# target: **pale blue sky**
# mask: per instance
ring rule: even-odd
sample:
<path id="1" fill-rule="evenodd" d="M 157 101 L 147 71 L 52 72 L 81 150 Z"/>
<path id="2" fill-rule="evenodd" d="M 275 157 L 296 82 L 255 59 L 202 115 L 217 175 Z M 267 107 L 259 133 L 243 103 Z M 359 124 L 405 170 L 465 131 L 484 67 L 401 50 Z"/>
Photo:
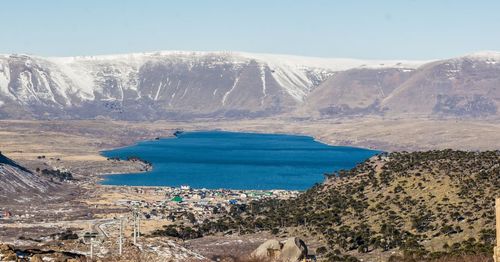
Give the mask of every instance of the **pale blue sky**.
<path id="1" fill-rule="evenodd" d="M 0 0 L 0 53 L 26 53 L 53 56 L 87 55 L 165 50 L 217 50 L 291 54 L 327 57 L 344 57 L 378 59 L 404 58 L 409 59 L 429 59 L 450 57 L 481 50 L 500 50 L 500 1 L 476 0 L 472 1 L 444 0 L 367 0 L 363 1 L 305 0 L 301 1 L 285 0 L 182 0 L 172 1 L 136 0 L 68 0 L 64 1 L 50 0 Z"/>

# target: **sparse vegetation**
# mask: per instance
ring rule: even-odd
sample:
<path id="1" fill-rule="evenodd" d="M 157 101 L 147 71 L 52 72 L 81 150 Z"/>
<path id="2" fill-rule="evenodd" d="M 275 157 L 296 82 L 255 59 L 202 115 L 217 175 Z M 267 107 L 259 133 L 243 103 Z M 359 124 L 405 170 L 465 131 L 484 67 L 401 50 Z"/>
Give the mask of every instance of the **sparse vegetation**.
<path id="1" fill-rule="evenodd" d="M 40 171 L 42 175 L 49 177 L 52 179 L 54 178 L 59 180 L 60 182 L 69 180 L 73 180 L 73 176 L 70 172 L 58 170 L 58 169 L 44 169 Z M 36 170 L 39 171 L 39 169 Z"/>
<path id="2" fill-rule="evenodd" d="M 302 228 L 321 239 L 326 247 L 320 250 L 328 260 L 349 259 L 342 254 L 363 253 L 378 251 L 400 250 L 405 261 L 414 261 L 420 259 L 443 261 L 463 261 L 454 258 L 466 256 L 481 256 L 490 257 L 494 240 L 494 197 L 500 195 L 500 151 L 472 152 L 442 150 L 436 151 L 408 153 L 404 152 L 379 155 L 349 170 L 343 170 L 329 175 L 325 183 L 315 186 L 295 199 L 283 201 L 269 200 L 254 202 L 248 205 L 236 205 L 218 220 L 192 226 L 199 236 L 218 232 L 229 232 L 237 230 L 242 233 L 250 233 L 258 231 L 269 231 L 275 233 L 286 228 Z M 446 257 L 453 260 L 437 260 Z"/>

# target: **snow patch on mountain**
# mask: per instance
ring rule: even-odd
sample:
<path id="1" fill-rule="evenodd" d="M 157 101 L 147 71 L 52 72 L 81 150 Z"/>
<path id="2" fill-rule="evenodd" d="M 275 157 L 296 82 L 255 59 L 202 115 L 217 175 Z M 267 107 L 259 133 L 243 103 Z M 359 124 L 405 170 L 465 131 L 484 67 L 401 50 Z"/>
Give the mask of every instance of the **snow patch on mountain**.
<path id="1" fill-rule="evenodd" d="M 8 86 L 10 82 L 10 71 L 8 63 L 6 63 L 6 60 L 0 60 L 0 93 L 6 94 L 7 95 L 12 98 L 13 98 L 12 94 L 9 91 Z"/>
<path id="2" fill-rule="evenodd" d="M 310 77 L 311 71 L 317 74 L 315 78 L 322 80 L 332 72 L 356 68 L 383 68 L 387 67 L 408 68 L 415 68 L 428 61 L 376 61 L 349 59 L 322 58 L 285 55 L 263 54 L 240 52 L 212 52 L 190 51 L 159 51 L 159 52 L 90 56 L 62 57 L 52 57 L 46 59 L 59 66 L 60 71 L 74 82 L 85 99 L 93 99 L 93 92 L 96 88 L 96 82 L 102 82 L 106 75 L 95 75 L 95 68 L 105 68 L 107 72 L 111 72 L 119 77 L 121 86 L 136 90 L 133 79 L 137 72 L 138 68 L 148 62 L 186 63 L 191 68 L 196 65 L 203 65 L 209 67 L 219 64 L 232 63 L 236 68 L 255 60 L 261 67 L 266 66 L 270 69 L 275 80 L 297 101 L 302 101 L 315 85 Z M 324 72 L 322 75 L 317 72 Z"/>
<path id="3" fill-rule="evenodd" d="M 250 53 L 240 52 L 235 52 L 234 55 L 257 60 L 274 66 L 287 65 L 288 67 L 301 69 L 310 68 L 321 68 L 328 69 L 332 71 L 342 71 L 358 67 L 369 68 L 417 68 L 423 64 L 430 62 L 431 61 L 393 60 L 366 60 L 342 58 L 331 58 L 309 57 L 289 55 L 269 54 Z"/>
<path id="4" fill-rule="evenodd" d="M 261 107 L 264 103 L 264 99 L 265 99 L 267 95 L 266 90 L 266 69 L 265 67 L 261 65 L 260 68 L 260 77 L 262 85 L 262 91 L 263 95 L 261 99 Z"/>
<path id="5" fill-rule="evenodd" d="M 454 59 L 435 61 L 384 60 L 370 60 L 304 57 L 299 56 L 237 52 L 211 52 L 162 51 L 156 52 L 115 55 L 67 57 L 43 57 L 27 55 L 0 55 L 0 99 L 5 102 L 0 113 L 6 117 L 23 117 L 21 108 L 36 118 L 83 118 L 108 117 L 112 119 L 138 120 L 151 119 L 186 119 L 196 117 L 262 117 L 291 112 L 306 105 L 312 108 L 308 98 L 318 90 L 326 90 L 338 97 L 338 90 L 346 90 L 343 94 L 351 103 L 347 109 L 342 101 L 337 101 L 338 106 L 332 106 L 334 98 L 324 97 L 322 101 L 321 114 L 333 115 L 347 112 L 359 114 L 375 110 L 379 103 L 383 109 L 390 104 L 394 111 L 413 110 L 397 103 L 409 104 L 414 97 L 410 91 L 417 90 L 416 86 L 422 77 L 439 77 L 433 84 L 441 94 L 464 79 L 474 80 L 478 88 L 465 90 L 455 96 L 441 99 L 444 104 L 456 104 L 466 98 L 481 96 L 483 100 L 473 100 L 474 105 L 492 108 L 496 100 L 487 96 L 483 86 L 496 85 L 496 71 L 500 61 L 500 52 L 485 51 Z M 371 107 L 362 112 L 358 107 L 370 101 L 372 95 L 381 98 Z M 324 84 L 337 77 L 336 86 L 325 88 Z M 421 101 L 430 101 L 427 106 L 432 109 L 432 100 L 422 98 Z M 436 72 L 423 75 L 418 73 L 432 70 Z M 479 71 L 472 76 L 469 71 Z M 376 89 L 376 93 L 370 92 L 372 87 Z M 406 93 L 404 101 L 399 98 Z M 13 106 L 9 111 L 5 106 Z M 484 78 L 477 77 L 484 74 Z"/>
<path id="6" fill-rule="evenodd" d="M 476 60 L 484 62 L 488 64 L 494 65 L 500 63 L 500 52 L 496 51 L 479 51 L 481 52 L 477 52 L 464 56 L 464 57 L 469 59 Z M 456 58 L 459 59 L 461 58 Z"/>
<path id="7" fill-rule="evenodd" d="M 233 92 L 237 85 L 239 81 L 239 77 L 236 77 L 236 78 L 230 90 L 224 94 L 224 95 L 221 102 L 223 106 L 224 104 L 225 106 L 226 100 L 227 98 L 230 93 Z"/>

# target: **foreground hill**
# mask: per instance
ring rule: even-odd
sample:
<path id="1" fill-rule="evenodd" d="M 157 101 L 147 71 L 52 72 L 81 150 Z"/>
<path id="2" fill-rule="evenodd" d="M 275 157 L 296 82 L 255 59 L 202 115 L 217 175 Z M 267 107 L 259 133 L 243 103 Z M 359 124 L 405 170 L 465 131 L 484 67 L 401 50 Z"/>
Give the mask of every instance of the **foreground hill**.
<path id="1" fill-rule="evenodd" d="M 284 201 L 261 201 L 249 206 L 236 206 L 222 219 L 196 228 L 204 234 L 216 231 L 238 230 L 246 232 L 269 230 L 277 234 L 290 234 L 290 232 L 301 232 L 307 237 L 323 242 L 324 246 L 316 251 L 324 258 L 340 259 L 347 254 L 357 257 L 373 257 L 394 255 L 394 261 L 413 258 L 431 258 L 451 254 L 460 255 L 487 254 L 491 253 L 495 237 L 494 226 L 494 198 L 500 195 L 500 151 L 478 152 L 468 152 L 445 150 L 437 151 L 406 153 L 394 153 L 374 157 L 351 170 L 331 175 L 325 183 L 311 188 L 296 199 Z M 396 259 L 397 253 L 402 256 Z"/>
<path id="2" fill-rule="evenodd" d="M 369 61 L 350 59 L 335 59 L 229 52 L 190 52 L 164 51 L 164 52 L 101 56 L 55 58 L 26 55 L 0 55 L 0 118 L 75 119 L 90 119 L 104 117 L 125 120 L 189 119 L 202 117 L 207 118 L 239 118 L 273 116 L 290 116 L 330 118 L 359 115 L 464 117 L 479 118 L 499 118 L 498 108 L 500 101 L 500 52 L 486 52 L 445 60 L 428 62 L 418 61 Z"/>

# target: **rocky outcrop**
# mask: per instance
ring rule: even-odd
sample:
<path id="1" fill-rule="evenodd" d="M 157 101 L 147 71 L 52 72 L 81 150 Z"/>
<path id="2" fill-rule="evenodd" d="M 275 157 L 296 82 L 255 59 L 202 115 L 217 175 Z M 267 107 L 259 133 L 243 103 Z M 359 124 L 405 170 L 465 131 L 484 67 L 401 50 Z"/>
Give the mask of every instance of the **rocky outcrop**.
<path id="1" fill-rule="evenodd" d="M 13 250 L 12 246 L 5 244 L 0 244 L 0 261 L 17 261 L 17 256 L 14 250 Z"/>
<path id="2" fill-rule="evenodd" d="M 279 257 L 283 245 L 277 240 L 275 239 L 270 239 L 272 240 L 268 240 L 259 246 L 256 250 L 252 252 L 252 257 L 261 258 L 269 258 L 274 259 Z"/>
<path id="3" fill-rule="evenodd" d="M 303 261 L 307 258 L 308 254 L 308 250 L 306 245 L 304 241 L 296 237 L 292 237 L 287 239 L 282 243 L 275 239 L 268 240 L 259 246 L 256 250 L 252 252 L 252 257 L 257 259 L 274 261 L 278 262 L 294 262 Z"/>
<path id="4" fill-rule="evenodd" d="M 284 262 L 291 262 L 300 261 L 306 258 L 308 253 L 308 250 L 306 245 L 303 240 L 300 239 L 295 237 L 293 237 L 286 240 L 281 251 L 280 259 Z"/>
<path id="5" fill-rule="evenodd" d="M 30 262 L 43 262 L 43 260 L 41 256 L 42 255 L 35 255 L 30 258 Z"/>
<path id="6" fill-rule="evenodd" d="M 10 245 L 0 243 L 0 261 L 10 261 L 14 262 L 21 261 L 40 262 L 45 261 L 54 261 L 77 262 L 82 262 L 87 260 L 84 255 L 79 254 L 75 253 L 52 250 L 26 249 L 18 249 Z M 18 258 L 17 252 L 22 253 Z"/>

